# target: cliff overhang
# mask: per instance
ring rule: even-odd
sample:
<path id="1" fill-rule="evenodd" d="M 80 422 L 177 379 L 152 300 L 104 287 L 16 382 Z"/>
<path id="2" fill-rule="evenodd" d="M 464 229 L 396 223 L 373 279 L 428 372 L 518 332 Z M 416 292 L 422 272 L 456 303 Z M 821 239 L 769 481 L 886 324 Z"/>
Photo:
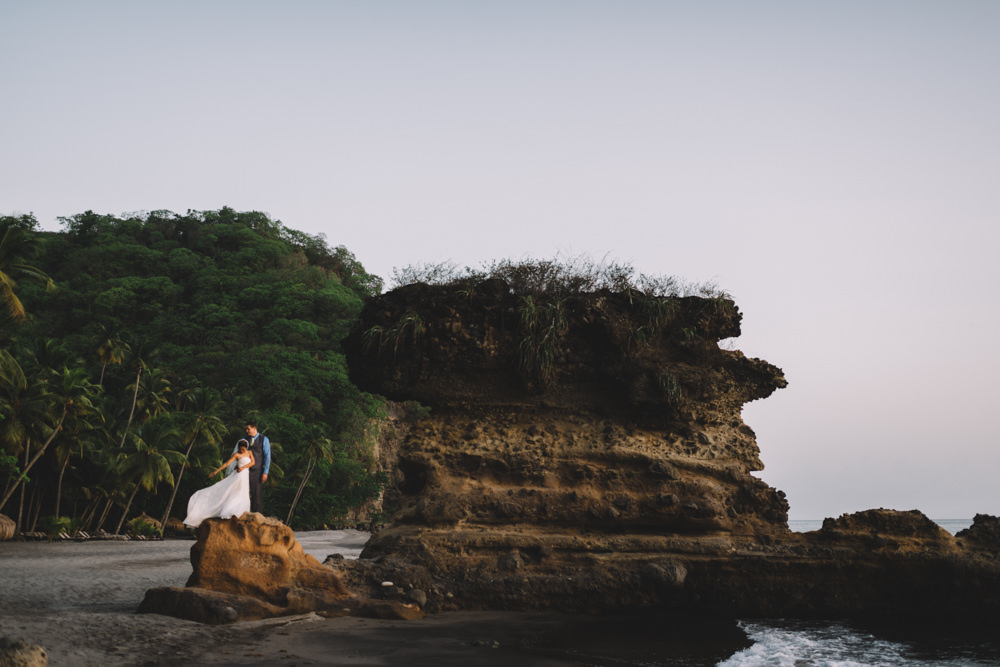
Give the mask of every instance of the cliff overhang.
<path id="1" fill-rule="evenodd" d="M 397 419 L 400 448 L 392 457 L 386 503 L 393 511 L 389 526 L 374 536 L 359 560 L 339 566 L 346 585 L 365 594 L 416 595 L 428 611 L 456 609 L 554 609 L 595 612 L 646 607 L 743 615 L 855 616 L 878 615 L 996 616 L 1000 609 L 1000 570 L 991 517 L 982 516 L 967 536 L 952 536 L 919 513 L 879 510 L 828 521 L 819 532 L 803 534 L 788 531 L 786 496 L 752 474 L 764 469 L 754 432 L 741 418 L 742 406 L 788 385 L 780 368 L 719 344 L 740 334 L 741 313 L 726 297 L 651 297 L 626 290 L 563 295 L 515 294 L 503 280 L 487 280 L 474 285 L 410 285 L 370 299 L 345 346 L 353 381 L 363 389 L 420 408 L 417 419 Z"/>

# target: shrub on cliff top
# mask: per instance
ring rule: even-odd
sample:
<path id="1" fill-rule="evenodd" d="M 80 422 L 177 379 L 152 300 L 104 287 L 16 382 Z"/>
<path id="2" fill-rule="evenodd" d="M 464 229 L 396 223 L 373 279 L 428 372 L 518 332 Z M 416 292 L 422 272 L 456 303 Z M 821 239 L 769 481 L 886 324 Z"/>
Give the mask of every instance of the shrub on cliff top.
<path id="1" fill-rule="evenodd" d="M 713 298 L 729 297 L 713 283 L 691 283 L 673 276 L 638 274 L 630 263 L 603 260 L 597 261 L 584 254 L 562 259 L 558 257 L 551 259 L 494 260 L 477 269 L 467 267 L 461 269 L 451 261 L 410 265 L 401 269 L 394 268 L 391 284 L 393 288 L 416 283 L 459 287 L 472 286 L 489 279 L 500 279 L 507 283 L 515 295 L 566 295 L 587 293 L 605 289 L 615 292 L 627 292 L 649 297 L 668 297 L 699 296 Z"/>

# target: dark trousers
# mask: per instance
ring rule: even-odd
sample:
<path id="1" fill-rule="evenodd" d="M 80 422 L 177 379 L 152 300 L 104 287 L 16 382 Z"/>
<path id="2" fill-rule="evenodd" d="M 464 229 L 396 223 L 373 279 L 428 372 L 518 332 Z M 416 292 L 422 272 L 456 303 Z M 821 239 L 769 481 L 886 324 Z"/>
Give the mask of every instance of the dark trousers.
<path id="1" fill-rule="evenodd" d="M 262 468 L 258 466 L 252 466 L 249 471 L 250 477 L 249 481 L 250 489 L 250 512 L 256 512 L 263 513 L 262 492 Z"/>

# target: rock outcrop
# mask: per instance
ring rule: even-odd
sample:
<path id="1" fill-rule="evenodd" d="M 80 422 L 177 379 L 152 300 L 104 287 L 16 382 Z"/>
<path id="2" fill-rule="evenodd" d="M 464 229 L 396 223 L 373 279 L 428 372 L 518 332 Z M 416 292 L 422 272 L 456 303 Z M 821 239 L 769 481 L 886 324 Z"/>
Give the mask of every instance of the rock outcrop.
<path id="1" fill-rule="evenodd" d="M 16 532 L 16 523 L 6 515 L 0 514 L 0 541 L 12 539 Z"/>
<path id="2" fill-rule="evenodd" d="M 420 610 L 397 603 L 372 601 L 349 594 L 334 571 L 303 551 L 290 528 L 278 520 L 247 512 L 240 519 L 208 519 L 198 527 L 197 539 L 191 550 L 192 573 L 185 588 L 167 587 L 150 589 L 138 609 L 139 613 L 158 613 L 211 624 L 219 624 L 312 612 L 334 615 L 362 615 L 379 617 L 410 618 L 420 615 Z"/>
<path id="3" fill-rule="evenodd" d="M 43 647 L 27 643 L 21 640 L 15 640 L 7 638 L 0 638 L 0 667 L 45 667 L 49 664 L 47 651 Z"/>
<path id="4" fill-rule="evenodd" d="M 362 388 L 398 401 L 418 401 L 431 411 L 409 427 L 398 453 L 396 484 L 386 496 L 394 511 L 390 525 L 372 538 L 359 560 L 337 566 L 347 587 L 364 595 L 385 595 L 384 581 L 402 598 L 419 594 L 428 610 L 557 608 L 574 612 L 648 607 L 747 615 L 998 614 L 1000 579 L 995 540 L 981 527 L 966 537 L 953 537 L 916 512 L 872 511 L 828 521 L 821 531 L 802 535 L 788 531 L 785 495 L 752 475 L 763 468 L 754 433 L 741 419 L 742 406 L 787 385 L 780 368 L 719 346 L 720 340 L 739 336 L 741 315 L 733 302 L 723 298 L 653 298 L 605 291 L 556 299 L 513 294 L 504 282 L 493 280 L 474 285 L 450 286 L 409 285 L 370 300 L 345 346 L 353 380 Z"/>

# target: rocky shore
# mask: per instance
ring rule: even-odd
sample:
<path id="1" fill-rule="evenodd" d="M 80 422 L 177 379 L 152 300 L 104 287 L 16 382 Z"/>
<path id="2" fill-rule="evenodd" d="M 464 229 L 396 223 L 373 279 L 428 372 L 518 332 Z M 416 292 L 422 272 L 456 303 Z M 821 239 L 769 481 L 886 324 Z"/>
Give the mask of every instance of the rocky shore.
<path id="1" fill-rule="evenodd" d="M 953 537 L 918 511 L 874 510 L 828 520 L 821 530 L 801 535 L 788 530 L 786 496 L 752 474 L 764 468 L 753 430 L 741 418 L 742 405 L 788 386 L 781 369 L 718 344 L 739 335 L 741 315 L 734 302 L 724 298 L 670 298 L 604 291 L 549 299 L 515 294 L 505 282 L 495 280 L 475 285 L 435 286 L 414 283 L 369 300 L 346 347 L 352 378 L 360 387 L 398 401 L 391 430 L 397 439 L 383 443 L 382 458 L 395 483 L 385 502 L 393 509 L 391 525 L 373 537 L 359 559 L 339 568 L 349 589 L 374 595 L 383 580 L 423 592 L 425 610 L 557 610 L 593 613 L 646 609 L 739 616 L 900 616 L 979 619 L 1000 617 L 1000 568 L 996 518 L 980 514 L 971 528 Z"/>
<path id="2" fill-rule="evenodd" d="M 741 418 L 742 406 L 788 385 L 780 368 L 719 346 L 720 340 L 739 336 L 741 315 L 733 302 L 722 298 L 655 299 L 605 291 L 545 302 L 518 297 L 500 280 L 462 288 L 413 285 L 371 299 L 345 346 L 355 383 L 392 400 L 377 457 L 392 482 L 383 500 L 390 524 L 366 541 L 357 558 L 313 556 L 281 522 L 256 515 L 202 523 L 180 578 L 176 559 L 135 560 L 137 580 L 109 610 L 119 580 L 110 575 L 90 608 L 74 602 L 68 637 L 52 651 L 73 650 L 98 642 L 93 664 L 144 664 L 133 662 L 96 662 L 120 650 L 134 660 L 137 645 L 155 653 L 149 664 L 239 664 L 324 653 L 323 664 L 353 664 L 332 649 L 354 656 L 362 643 L 379 658 L 357 657 L 364 664 L 440 664 L 424 641 L 457 660 L 488 664 L 575 664 L 568 653 L 538 651 L 582 619 L 660 619 L 664 627 L 683 627 L 683 619 L 705 619 L 720 659 L 744 642 L 732 618 L 779 617 L 994 623 L 1000 618 L 1000 519 L 981 513 L 969 528 L 953 536 L 916 510 L 875 509 L 825 520 L 821 529 L 803 534 L 788 529 L 786 496 L 752 475 L 764 467 L 753 430 Z M 14 586 L 0 598 L 9 609 L 0 636 L 38 635 L 38 590 Z M 59 591 L 73 590 L 81 573 L 77 560 L 34 584 L 52 593 L 49 614 L 59 609 Z M 399 623 L 390 638 L 374 638 L 381 623 Z M 98 579 L 114 569 L 112 561 L 92 564 Z M 146 613 L 124 617 L 126 597 L 139 608 Z M 511 653 L 489 653 L 493 646 L 515 646 Z"/>
<path id="3" fill-rule="evenodd" d="M 464 612 L 435 614 L 409 621 L 344 616 L 326 617 L 310 613 L 220 625 L 212 625 L 161 614 L 139 614 L 135 612 L 149 590 L 164 586 L 183 587 L 193 573 L 190 555 L 192 540 L 169 539 L 160 541 L 0 541 L 0 638 L 44 648 L 47 663 L 54 666 L 93 667 L 221 665 L 410 665 L 471 664 L 502 667 L 512 664 L 552 667 L 578 665 L 583 658 L 594 664 L 620 664 L 623 658 L 647 659 L 654 655 L 680 655 L 699 659 L 690 663 L 711 665 L 748 644 L 732 622 L 677 626 L 677 632 L 644 633 L 655 618 L 636 619 L 537 612 Z M 306 553 L 322 560 L 334 554 L 347 560 L 355 559 L 370 535 L 356 531 L 321 531 L 296 534 Z"/>

